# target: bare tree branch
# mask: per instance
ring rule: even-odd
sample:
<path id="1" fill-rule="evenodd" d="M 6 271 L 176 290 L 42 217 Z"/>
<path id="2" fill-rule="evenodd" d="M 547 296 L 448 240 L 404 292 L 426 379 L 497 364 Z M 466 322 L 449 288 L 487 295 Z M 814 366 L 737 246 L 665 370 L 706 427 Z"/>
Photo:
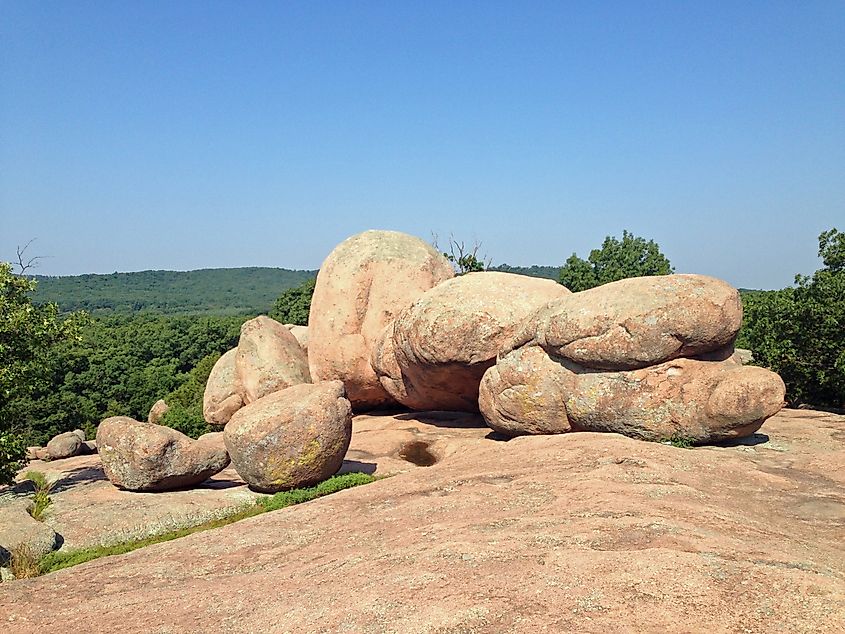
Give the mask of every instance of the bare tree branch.
<path id="1" fill-rule="evenodd" d="M 19 269 L 19 274 L 24 275 L 28 269 L 36 267 L 39 260 L 43 259 L 42 256 L 34 256 L 25 261 L 24 262 L 25 253 L 28 248 L 36 238 L 32 238 L 22 248 L 18 245 L 16 248 L 17 261 L 17 265 Z"/>

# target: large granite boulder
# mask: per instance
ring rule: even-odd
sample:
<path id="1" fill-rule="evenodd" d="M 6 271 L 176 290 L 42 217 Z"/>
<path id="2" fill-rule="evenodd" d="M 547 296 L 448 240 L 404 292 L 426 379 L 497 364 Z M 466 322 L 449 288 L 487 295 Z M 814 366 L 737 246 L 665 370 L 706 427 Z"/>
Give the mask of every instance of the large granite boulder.
<path id="1" fill-rule="evenodd" d="M 149 411 L 147 421 L 152 424 L 159 424 L 165 414 L 169 411 L 169 407 L 163 399 L 158 399 L 153 405 Z"/>
<path id="2" fill-rule="evenodd" d="M 235 372 L 237 353 L 237 348 L 233 348 L 221 356 L 212 368 L 205 387 L 203 399 L 203 417 L 209 425 L 220 427 L 224 426 L 235 412 L 243 406 L 243 400 L 238 392 L 235 380 Z"/>
<path id="3" fill-rule="evenodd" d="M 167 427 L 140 422 L 124 416 L 106 418 L 100 423 L 97 433 L 97 446 L 105 474 L 115 486 L 134 491 L 160 491 L 190 487 L 201 483 L 222 470 L 229 464 L 229 457 L 219 440 L 219 434 L 209 434 L 198 440 L 193 440 L 180 432 Z"/>
<path id="4" fill-rule="evenodd" d="M 412 409 L 470 411 L 478 411 L 478 388 L 482 375 L 495 361 L 497 354 L 505 350 L 527 318 L 548 302 L 571 295 L 570 291 L 554 281 L 501 272 L 477 272 L 450 279 L 431 289 L 398 315 L 394 324 L 383 330 L 373 352 L 372 364 L 380 378 L 382 386 L 396 401 Z"/>
<path id="5" fill-rule="evenodd" d="M 617 370 L 641 368 L 681 357 L 689 357 L 732 346 L 741 325 L 742 307 L 738 291 L 723 281 L 708 276 L 679 274 L 624 279 L 557 299 L 541 309 L 530 319 L 511 345 L 512 349 L 527 343 L 536 343 L 552 354 L 591 368 Z"/>
<path id="6" fill-rule="evenodd" d="M 82 446 L 85 439 L 84 432 L 78 431 L 72 431 L 59 434 L 51 439 L 46 445 L 46 449 L 50 459 L 54 460 L 67 458 L 78 455 L 82 450 Z"/>
<path id="7" fill-rule="evenodd" d="M 235 468 L 239 474 L 253 489 L 263 492 L 272 492 L 313 485 L 335 474 L 340 468 L 351 439 L 352 427 L 351 405 L 345 396 L 344 384 L 338 380 L 316 384 L 301 384 L 267 395 L 236 412 L 224 430 L 225 443 Z"/>
<path id="8" fill-rule="evenodd" d="M 235 387 L 244 404 L 249 404 L 271 393 L 294 385 L 311 382 L 308 366 L 308 358 L 297 340 L 285 326 L 266 316 L 260 316 L 245 322 L 242 326 L 235 362 Z"/>
<path id="9" fill-rule="evenodd" d="M 750 435 L 784 406 L 785 386 L 777 374 L 763 368 L 739 365 L 734 360 L 710 361 L 682 358 L 636 370 L 620 371 L 594 371 L 558 357 L 551 357 L 539 346 L 527 346 L 505 355 L 484 376 L 480 390 L 480 408 L 489 426 L 495 430 L 511 436 L 515 435 L 577 431 L 614 432 L 641 439 L 656 441 L 679 437 L 694 443 L 703 443 Z"/>
<path id="10" fill-rule="evenodd" d="M 365 409 L 391 404 L 393 400 L 383 387 L 370 364 L 371 353 L 376 339 L 387 324 L 428 289 L 454 276 L 450 263 L 430 245 L 418 238 L 396 231 L 367 231 L 347 239 L 335 248 L 320 268 L 312 300 L 309 321 L 309 365 L 314 381 L 342 380 L 345 384 L 349 400 L 355 408 Z"/>

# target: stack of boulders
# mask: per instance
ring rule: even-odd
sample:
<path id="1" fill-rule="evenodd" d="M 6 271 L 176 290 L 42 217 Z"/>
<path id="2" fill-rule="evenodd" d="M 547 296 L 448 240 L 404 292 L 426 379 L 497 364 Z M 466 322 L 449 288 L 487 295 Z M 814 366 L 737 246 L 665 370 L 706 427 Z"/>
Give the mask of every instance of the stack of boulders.
<path id="1" fill-rule="evenodd" d="M 786 390 L 780 376 L 764 368 L 744 366 L 732 347 L 742 322 L 742 307 L 738 291 L 720 280 L 700 275 L 669 275 L 626 279 L 560 298 L 541 308 L 525 322 L 524 327 L 481 380 L 480 409 L 490 427 L 507 435 L 558 433 L 573 431 L 609 431 L 647 440 L 683 439 L 694 444 L 750 435 L 782 407 Z"/>
<path id="2" fill-rule="evenodd" d="M 417 410 L 480 411 L 491 428 L 508 436 L 583 431 L 609 431 L 649 440 L 680 438 L 698 443 L 751 434 L 783 405 L 784 387 L 779 376 L 761 368 L 743 366 L 733 347 L 743 314 L 738 292 L 720 280 L 698 275 L 674 275 L 628 279 L 574 294 L 554 281 L 500 272 L 471 273 L 457 277 L 446 258 L 423 240 L 393 231 L 368 231 L 345 240 L 325 260 L 316 281 L 308 327 L 279 323 L 262 315 L 243 324 L 238 346 L 222 356 L 212 370 L 205 389 L 203 409 L 206 422 L 224 431 L 193 441 L 173 430 L 152 424 L 167 409 L 163 401 L 155 405 L 146 424 L 119 417 L 102 422 L 97 439 L 109 479 L 133 490 L 153 490 L 194 485 L 225 467 L 229 459 L 245 481 L 258 491 L 271 492 L 315 483 L 338 471 L 350 441 L 352 411 L 401 406 Z"/>

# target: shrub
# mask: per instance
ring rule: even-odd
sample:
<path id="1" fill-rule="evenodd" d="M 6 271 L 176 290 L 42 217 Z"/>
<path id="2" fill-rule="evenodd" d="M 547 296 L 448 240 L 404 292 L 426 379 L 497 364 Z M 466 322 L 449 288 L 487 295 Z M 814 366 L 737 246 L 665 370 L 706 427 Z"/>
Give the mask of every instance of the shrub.
<path id="1" fill-rule="evenodd" d="M 50 496 L 54 483 L 48 480 L 46 475 L 37 471 L 28 471 L 24 474 L 23 479 L 32 482 L 34 487 L 33 503 L 29 510 L 30 515 L 37 521 L 43 521 L 46 510 L 52 503 Z"/>

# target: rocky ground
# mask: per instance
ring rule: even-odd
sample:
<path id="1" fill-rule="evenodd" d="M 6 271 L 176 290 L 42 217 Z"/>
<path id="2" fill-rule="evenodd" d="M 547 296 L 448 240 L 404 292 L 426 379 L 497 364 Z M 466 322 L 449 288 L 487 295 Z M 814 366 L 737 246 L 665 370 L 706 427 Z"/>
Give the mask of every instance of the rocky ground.
<path id="1" fill-rule="evenodd" d="M 845 417 L 809 411 L 783 410 L 753 436 L 731 446 L 688 450 L 609 434 L 581 433 L 497 441 L 468 417 L 446 420 L 414 415 L 358 417 L 346 468 L 405 473 L 328 497 L 124 555 L 102 559 L 39 578 L 0 584 L 0 614 L 5 632 L 33 632 L 523 632 L 842 632 L 845 614 Z M 93 477 L 74 486 L 94 491 L 111 485 Z M 123 494 L 137 500 L 201 492 Z M 225 493 L 244 489 L 231 486 L 207 490 Z M 430 467 L 413 467 L 407 456 Z"/>

